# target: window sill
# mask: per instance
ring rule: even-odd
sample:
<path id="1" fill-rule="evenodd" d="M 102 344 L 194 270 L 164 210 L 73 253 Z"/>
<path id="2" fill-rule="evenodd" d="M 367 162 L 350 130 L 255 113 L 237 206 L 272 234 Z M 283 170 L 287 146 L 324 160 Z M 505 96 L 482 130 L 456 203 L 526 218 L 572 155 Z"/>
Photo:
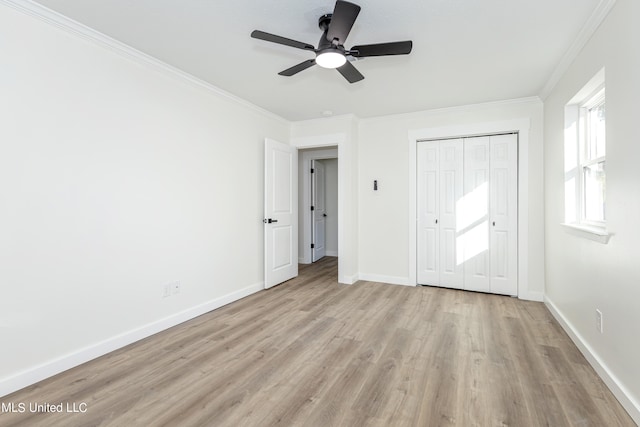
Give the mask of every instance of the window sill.
<path id="1" fill-rule="evenodd" d="M 582 237 L 599 243 L 606 244 L 608 243 L 611 236 L 611 234 L 603 227 L 592 226 L 580 224 L 566 223 L 562 223 L 566 230 L 568 232 L 579 237 Z"/>

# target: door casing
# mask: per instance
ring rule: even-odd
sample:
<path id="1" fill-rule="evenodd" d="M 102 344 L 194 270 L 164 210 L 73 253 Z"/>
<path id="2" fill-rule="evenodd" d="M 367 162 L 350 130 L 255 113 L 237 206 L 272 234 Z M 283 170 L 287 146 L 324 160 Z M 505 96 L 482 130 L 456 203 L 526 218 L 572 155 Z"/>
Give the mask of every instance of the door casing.
<path id="1" fill-rule="evenodd" d="M 312 219 L 312 262 L 315 262 L 326 256 L 326 180 L 325 165 L 319 160 L 313 159 L 311 162 L 311 171 L 312 177 L 311 181 L 312 207 L 311 213 Z"/>

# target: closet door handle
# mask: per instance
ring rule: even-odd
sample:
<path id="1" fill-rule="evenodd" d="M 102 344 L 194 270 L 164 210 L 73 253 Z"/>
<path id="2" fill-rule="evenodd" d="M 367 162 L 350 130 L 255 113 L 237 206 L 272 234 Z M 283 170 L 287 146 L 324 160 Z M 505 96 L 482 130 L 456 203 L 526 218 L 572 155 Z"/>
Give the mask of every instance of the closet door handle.
<path id="1" fill-rule="evenodd" d="M 438 224 L 438 219 L 436 219 L 435 222 L 435 224 Z"/>
<path id="2" fill-rule="evenodd" d="M 492 223 L 492 224 L 495 228 L 496 223 L 494 220 Z"/>

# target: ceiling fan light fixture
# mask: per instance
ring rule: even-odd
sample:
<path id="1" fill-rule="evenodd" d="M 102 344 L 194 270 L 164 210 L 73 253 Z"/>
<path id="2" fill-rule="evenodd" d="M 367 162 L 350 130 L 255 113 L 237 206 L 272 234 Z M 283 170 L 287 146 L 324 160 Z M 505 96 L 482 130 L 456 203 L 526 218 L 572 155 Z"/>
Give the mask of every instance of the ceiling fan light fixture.
<path id="1" fill-rule="evenodd" d="M 334 69 L 340 67 L 345 64 L 347 60 L 343 53 L 339 50 L 334 48 L 330 48 L 319 52 L 316 58 L 316 64 L 324 68 Z"/>

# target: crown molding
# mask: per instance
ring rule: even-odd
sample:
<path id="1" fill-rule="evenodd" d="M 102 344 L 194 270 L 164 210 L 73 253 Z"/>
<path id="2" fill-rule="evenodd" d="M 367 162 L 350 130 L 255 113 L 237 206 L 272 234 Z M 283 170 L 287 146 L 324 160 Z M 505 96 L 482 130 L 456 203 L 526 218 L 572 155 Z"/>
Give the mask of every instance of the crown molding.
<path id="1" fill-rule="evenodd" d="M 462 112 L 486 108 L 491 108 L 522 104 L 531 104 L 542 105 L 542 100 L 537 96 L 533 96 L 529 97 L 525 97 L 479 103 L 431 109 L 388 115 L 367 117 L 358 119 L 363 122 L 374 120 L 379 120 L 405 118 L 409 118 L 414 116 L 431 115 L 437 115 L 445 113 L 451 113 Z"/>
<path id="2" fill-rule="evenodd" d="M 204 89 L 214 94 L 286 125 L 290 125 L 291 122 L 280 116 L 213 85 L 180 69 L 161 61 L 130 46 L 48 8 L 41 5 L 31 0 L 0 0 L 0 3 L 61 29 L 78 37 L 82 38 L 131 60 L 135 61 L 154 70 L 187 83 L 193 86 Z"/>
<path id="3" fill-rule="evenodd" d="M 292 125 L 308 124 L 319 123 L 347 121 L 354 121 L 356 122 L 361 119 L 353 113 L 345 113 L 347 114 L 335 115 L 337 116 L 324 117 L 305 119 L 295 121 L 291 121 Z"/>
<path id="4" fill-rule="evenodd" d="M 540 93 L 540 97 L 543 101 L 547 98 L 582 50 L 605 19 L 615 4 L 617 0 L 601 0 L 577 36 L 556 67 Z"/>

